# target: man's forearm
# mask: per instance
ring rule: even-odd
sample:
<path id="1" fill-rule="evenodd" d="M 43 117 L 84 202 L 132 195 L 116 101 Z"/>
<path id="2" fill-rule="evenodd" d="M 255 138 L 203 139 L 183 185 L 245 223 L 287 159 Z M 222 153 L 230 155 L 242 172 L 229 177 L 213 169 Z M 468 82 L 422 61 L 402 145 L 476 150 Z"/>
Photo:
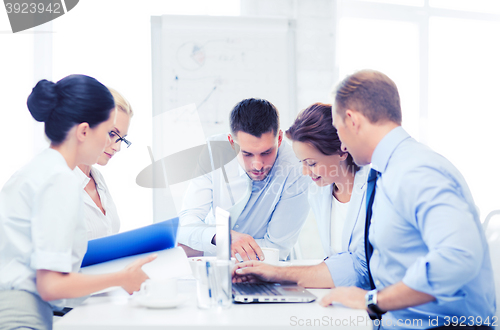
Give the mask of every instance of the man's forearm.
<path id="1" fill-rule="evenodd" d="M 295 282 L 299 285 L 304 287 L 313 288 L 333 288 L 334 284 L 332 279 L 328 268 L 324 262 L 320 263 L 322 264 L 311 266 L 298 266 L 280 267 L 279 273 L 281 280 Z"/>
<path id="2" fill-rule="evenodd" d="M 402 282 L 399 282 L 395 284 L 387 287 L 382 290 L 378 294 L 378 301 L 377 305 L 383 310 L 397 310 L 420 305 L 436 300 L 433 296 L 410 288 Z"/>

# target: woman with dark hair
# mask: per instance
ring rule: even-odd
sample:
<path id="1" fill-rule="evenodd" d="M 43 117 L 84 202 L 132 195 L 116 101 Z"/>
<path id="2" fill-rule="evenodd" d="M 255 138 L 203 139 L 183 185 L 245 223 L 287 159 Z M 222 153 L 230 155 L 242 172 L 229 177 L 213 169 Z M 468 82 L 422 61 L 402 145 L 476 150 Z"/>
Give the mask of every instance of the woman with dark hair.
<path id="1" fill-rule="evenodd" d="M 106 87 L 93 78 L 82 75 L 71 75 L 55 83 L 45 80 L 39 81 L 28 98 L 28 107 L 35 120 L 45 123 L 45 132 L 50 141 L 50 147 L 42 152 L 10 178 L 0 193 L 0 329 L 30 328 L 43 330 L 52 328 L 52 310 L 67 306 L 65 299 L 81 297 L 111 286 L 121 286 L 129 293 L 139 290 L 140 286 L 147 276 L 141 269 L 142 265 L 153 260 L 155 255 L 136 261 L 120 272 L 92 276 L 78 273 L 83 258 L 87 248 L 86 227 L 82 215 L 82 190 L 73 170 L 79 164 L 93 165 L 110 143 L 110 134 L 115 124 L 116 110 L 112 95 Z"/>
<path id="2" fill-rule="evenodd" d="M 364 230 L 365 206 L 365 194 L 368 169 L 357 166 L 350 154 L 341 150 L 341 144 L 336 129 L 332 124 L 332 106 L 327 104 L 316 103 L 301 111 L 292 126 L 286 131 L 286 136 L 292 141 L 293 149 L 296 155 L 302 162 L 304 175 L 309 175 L 315 184 L 309 188 L 309 201 L 317 222 L 324 252 L 327 257 L 337 253 L 348 251 L 354 253 L 363 237 Z"/>
<path id="3" fill-rule="evenodd" d="M 335 128 L 332 124 L 332 106 L 327 104 L 316 103 L 300 112 L 292 125 L 285 133 L 292 142 L 292 146 L 296 156 L 302 163 L 304 175 L 309 175 L 315 184 L 311 184 L 308 194 L 310 204 L 316 219 L 326 260 L 318 265 L 281 267 L 268 265 L 257 261 L 240 263 L 233 270 L 233 282 L 251 281 L 255 279 L 273 282 L 288 281 L 297 283 L 303 287 L 318 288 L 341 286 L 356 286 L 369 289 L 370 283 L 357 280 L 357 276 L 337 276 L 346 269 L 352 268 L 354 255 L 364 254 L 364 228 L 366 213 L 366 204 L 365 200 L 366 184 L 369 168 L 356 166 L 350 154 L 341 150 L 341 144 Z"/>

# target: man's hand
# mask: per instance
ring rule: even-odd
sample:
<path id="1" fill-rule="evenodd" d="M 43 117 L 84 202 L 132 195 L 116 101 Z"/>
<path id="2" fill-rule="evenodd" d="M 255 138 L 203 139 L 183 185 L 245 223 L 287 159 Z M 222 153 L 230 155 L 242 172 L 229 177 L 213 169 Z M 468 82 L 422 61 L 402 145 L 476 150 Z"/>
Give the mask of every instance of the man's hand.
<path id="1" fill-rule="evenodd" d="M 231 249 L 231 254 L 233 258 L 238 253 L 244 261 L 253 260 L 264 260 L 264 255 L 261 249 L 252 236 L 231 230 L 231 242 L 232 240 Z"/>
<path id="2" fill-rule="evenodd" d="M 246 262 L 238 263 L 233 269 L 232 273 L 233 283 L 244 282 L 257 282 L 262 281 L 273 282 L 280 281 L 280 273 L 281 267 L 273 266 L 257 261 L 248 261 Z"/>
<path id="3" fill-rule="evenodd" d="M 366 310 L 365 300 L 366 290 L 361 289 L 357 287 L 339 287 L 331 290 L 331 292 L 321 299 L 320 304 L 321 306 L 325 307 L 329 305 L 333 302 L 337 302 L 347 307 L 355 309 L 362 309 Z"/>

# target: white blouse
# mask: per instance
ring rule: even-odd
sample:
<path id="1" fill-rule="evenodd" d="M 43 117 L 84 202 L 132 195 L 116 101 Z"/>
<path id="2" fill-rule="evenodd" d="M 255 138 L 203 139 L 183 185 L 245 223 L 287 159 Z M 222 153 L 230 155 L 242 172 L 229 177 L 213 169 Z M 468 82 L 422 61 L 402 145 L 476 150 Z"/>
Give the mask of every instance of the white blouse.
<path id="1" fill-rule="evenodd" d="M 120 220 L 114 203 L 108 188 L 101 173 L 94 167 L 91 167 L 90 173 L 96 183 L 97 192 L 99 194 L 102 206 L 106 214 L 104 215 L 100 209 L 84 189 L 90 180 L 79 167 L 76 167 L 74 171 L 80 182 L 80 186 L 83 191 L 84 209 L 84 217 L 87 228 L 87 237 L 89 240 L 103 237 L 118 233 L 120 226 Z"/>
<path id="2" fill-rule="evenodd" d="M 37 294 L 36 283 L 36 270 L 43 269 L 66 273 L 71 272 L 78 272 L 87 248 L 86 228 L 82 215 L 82 192 L 78 181 L 62 156 L 58 151 L 49 148 L 40 153 L 29 163 L 18 171 L 9 179 L 0 192 L 0 290 L 23 290 Z M 61 307 L 68 305 L 66 300 L 50 301 L 52 306 Z"/>
<path id="3" fill-rule="evenodd" d="M 348 207 L 350 202 L 343 203 L 339 202 L 332 194 L 332 197 L 331 224 L 331 244 L 331 248 L 337 253 L 342 252 L 342 237 L 344 226 L 347 216 Z"/>

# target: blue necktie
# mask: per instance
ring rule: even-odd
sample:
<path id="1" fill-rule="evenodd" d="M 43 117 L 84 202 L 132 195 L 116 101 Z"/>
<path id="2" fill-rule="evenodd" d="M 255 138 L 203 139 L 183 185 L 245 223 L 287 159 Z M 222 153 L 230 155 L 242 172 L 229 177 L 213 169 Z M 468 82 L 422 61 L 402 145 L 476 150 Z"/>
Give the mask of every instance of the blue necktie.
<path id="1" fill-rule="evenodd" d="M 368 179 L 366 199 L 367 203 L 366 215 L 365 230 L 364 236 L 365 250 L 365 254 L 367 265 L 371 289 L 375 289 L 375 287 L 371 273 L 370 268 L 369 262 L 373 252 L 373 247 L 370 243 L 368 239 L 369 229 L 371 223 L 372 213 L 372 208 L 375 194 L 375 190 L 376 186 L 377 176 L 379 172 L 371 168 Z"/>

